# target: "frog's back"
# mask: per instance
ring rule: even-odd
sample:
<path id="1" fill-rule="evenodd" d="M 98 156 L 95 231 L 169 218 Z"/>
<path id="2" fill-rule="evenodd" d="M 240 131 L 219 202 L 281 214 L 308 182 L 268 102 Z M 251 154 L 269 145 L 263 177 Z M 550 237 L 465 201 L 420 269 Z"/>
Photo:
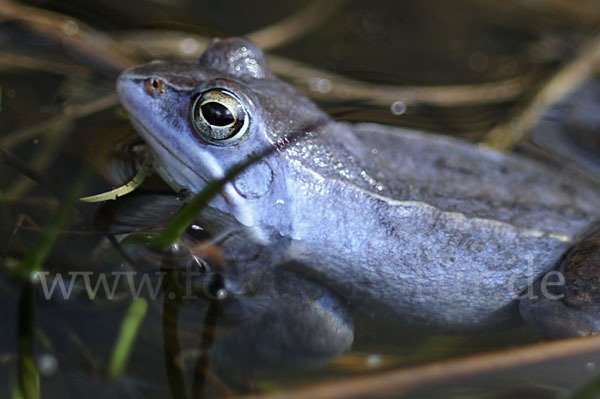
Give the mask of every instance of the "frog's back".
<path id="1" fill-rule="evenodd" d="M 312 196 L 309 213 L 296 210 L 294 255 L 336 281 L 350 281 L 364 291 L 361 301 L 368 297 L 382 302 L 407 319 L 448 329 L 480 327 L 499 322 L 513 314 L 516 298 L 538 274 L 553 268 L 572 243 L 599 220 L 600 187 L 596 181 L 576 172 L 566 176 L 548 166 L 514 155 L 500 153 L 455 140 L 416 132 L 370 124 L 338 124 L 303 146 L 319 152 L 303 159 L 326 159 L 330 162 L 304 162 L 302 169 L 310 172 L 298 181 L 309 181 L 317 175 L 314 186 L 318 193 Z"/>
<path id="2" fill-rule="evenodd" d="M 600 220 L 600 182 L 574 169 L 563 168 L 558 165 L 546 165 L 514 154 L 502 153 L 454 139 L 408 130 L 373 124 L 358 124 L 349 129 L 339 131 L 338 136 L 343 136 L 344 147 L 351 153 L 361 171 L 350 178 L 352 185 L 394 201 L 409 201 L 432 206 L 442 211 L 459 213 L 465 216 L 493 220 L 521 228 L 572 238 L 588 228 L 593 220 Z"/>

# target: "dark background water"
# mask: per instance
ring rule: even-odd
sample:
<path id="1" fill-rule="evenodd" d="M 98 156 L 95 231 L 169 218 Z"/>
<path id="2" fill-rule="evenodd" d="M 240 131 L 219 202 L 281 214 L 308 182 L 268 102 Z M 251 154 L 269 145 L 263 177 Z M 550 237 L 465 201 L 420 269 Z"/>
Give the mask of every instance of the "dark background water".
<path id="1" fill-rule="evenodd" d="M 122 66 L 151 59 L 196 56 L 205 38 L 247 35 L 275 24 L 306 6 L 305 1 L 133 1 L 35 1 L 19 3 L 31 6 L 31 13 L 8 15 L 0 2 L 0 143 L 23 163 L 6 158 L 0 173 L 3 264 L 0 282 L 0 397 L 10 397 L 17 380 L 17 355 L 18 319 L 23 317 L 23 305 L 18 303 L 23 284 L 12 276 L 14 269 L 40 239 L 40 229 L 49 224 L 59 208 L 59 200 L 82 178 L 80 171 L 89 170 L 83 194 L 99 193 L 131 176 L 132 165 L 127 159 L 128 144 L 135 136 L 122 109 L 109 97 L 114 91 L 114 80 Z M 548 78 L 577 55 L 584 44 L 595 37 L 600 16 L 600 3 L 593 1 L 519 1 L 491 2 L 471 0 L 346 1 L 315 27 L 270 49 L 268 54 L 300 62 L 323 72 L 306 72 L 318 80 L 300 79 L 284 65 L 277 70 L 339 119 L 381 122 L 480 140 L 494 127 L 518 115 Z M 108 362 L 131 298 L 88 300 L 85 291 L 79 291 L 74 300 L 47 300 L 36 294 L 33 310 L 35 361 L 58 361 L 58 369 L 41 367 L 41 397 L 166 397 L 175 390 L 168 383 L 164 350 L 162 300 L 151 301 L 124 376 L 115 380 L 107 377 Z M 375 374 L 395 367 L 408 367 L 542 341 L 543 337 L 526 326 L 507 326 L 502 330 L 469 335 L 445 335 L 390 323 L 377 317 L 358 323 L 354 349 L 325 367 L 306 370 L 212 370 L 199 376 L 193 374 L 206 333 L 207 305 L 190 305 L 183 307 L 177 332 L 181 342 L 182 372 L 190 388 L 199 379 L 204 385 L 196 390 L 208 396 L 224 397 L 251 392 L 261 393 L 336 379 L 341 385 L 358 375 Z M 410 397 L 559 397 L 594 374 L 598 357 L 593 355 L 495 372 L 419 388 Z M 129 219 L 95 205 L 78 205 L 43 265 L 44 271 L 127 271 L 127 261 L 114 252 L 101 231 L 108 229 L 132 230 Z M 406 101 L 399 116 L 392 112 L 392 103 L 375 90 L 345 98 L 325 89 L 340 75 L 376 87 L 433 87 L 427 98 L 417 102 Z M 513 96 L 486 95 L 467 104 L 450 99 L 440 104 L 434 94 L 455 85 L 468 85 L 467 93 L 480 84 L 494 82 L 500 86 L 515 77 L 525 80 Z M 125 249 L 157 268 L 161 257 L 133 244 Z M 141 204 L 124 210 L 144 225 L 163 225 L 171 214 L 158 221 L 139 213 Z M 143 188 L 156 193 L 169 191 L 156 180 Z M 94 112 L 83 113 L 82 106 L 109 99 Z M 30 169 L 40 172 L 34 183 L 23 175 Z M 109 38 L 127 55 L 123 57 L 109 45 Z M 91 32 L 67 18 L 89 24 Z M 525 139 L 519 150 L 532 147 Z M 311 17 L 300 24 L 308 25 Z"/>

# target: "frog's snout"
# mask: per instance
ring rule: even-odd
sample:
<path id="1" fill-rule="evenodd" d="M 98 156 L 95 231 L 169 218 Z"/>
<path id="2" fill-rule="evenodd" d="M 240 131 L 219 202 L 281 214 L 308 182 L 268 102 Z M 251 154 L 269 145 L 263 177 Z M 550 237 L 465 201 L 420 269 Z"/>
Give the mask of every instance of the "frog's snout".
<path id="1" fill-rule="evenodd" d="M 116 85 L 117 93 L 119 99 L 122 105 L 129 111 L 129 107 L 132 103 L 132 100 L 136 97 L 136 93 L 138 90 L 139 82 L 130 75 L 129 70 L 126 70 L 118 77 Z"/>
<path id="2" fill-rule="evenodd" d="M 157 98 L 167 93 L 167 85 L 164 80 L 153 76 L 140 76 L 135 70 L 127 70 L 122 73 L 117 80 L 116 88 L 118 97 L 123 106 L 130 112 L 143 104 L 147 103 L 148 97 Z"/>

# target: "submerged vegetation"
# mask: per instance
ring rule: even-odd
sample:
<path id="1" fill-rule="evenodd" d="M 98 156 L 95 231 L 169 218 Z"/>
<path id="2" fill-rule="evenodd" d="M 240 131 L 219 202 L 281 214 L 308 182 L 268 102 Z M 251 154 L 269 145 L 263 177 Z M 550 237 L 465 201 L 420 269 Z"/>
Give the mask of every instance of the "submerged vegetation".
<path id="1" fill-rule="evenodd" d="M 532 151 L 530 131 L 595 75 L 600 65 L 599 6 L 595 2 L 558 0 L 530 3 L 511 1 L 495 4 L 470 0 L 429 2 L 427 6 L 407 1 L 400 5 L 343 1 L 290 1 L 278 6 L 256 1 L 249 11 L 244 2 L 234 2 L 247 17 L 236 17 L 217 6 L 201 14 L 194 2 L 136 1 L 126 5 L 60 1 L 30 3 L 0 0 L 0 134 L 2 249 L 0 288 L 3 327 L 0 332 L 0 381 L 7 381 L 0 394 L 12 398 L 105 396 L 112 392 L 138 397 L 238 397 L 339 398 L 351 396 L 372 397 L 403 393 L 419 396 L 471 397 L 485 391 L 490 396 L 591 398 L 600 395 L 597 372 L 600 337 L 543 342 L 543 338 L 528 329 L 453 337 L 408 329 L 379 335 L 365 325 L 352 352 L 315 371 L 212 370 L 209 351 L 216 336 L 231 327 L 218 325 L 220 302 L 208 294 L 186 307 L 185 284 L 177 273 L 182 265 L 219 269 L 219 250 L 194 222 L 195 216 L 229 181 L 264 154 L 255 154 L 184 203 L 185 192 L 155 200 L 169 190 L 154 176 L 120 202 L 90 205 L 76 200 L 83 195 L 109 190 L 135 175 L 137 140 L 114 94 L 114 80 L 122 69 L 156 58 L 193 58 L 199 55 L 213 36 L 244 35 L 268 51 L 272 70 L 314 98 L 334 117 L 349 120 L 367 120 L 453 134 L 503 150 Z M 129 279 L 135 271 L 156 276 L 152 281 Z M 155 284 L 157 297 L 140 289 Z M 67 275 L 73 295 L 65 299 Z M 385 319 L 376 328 L 386 329 Z"/>

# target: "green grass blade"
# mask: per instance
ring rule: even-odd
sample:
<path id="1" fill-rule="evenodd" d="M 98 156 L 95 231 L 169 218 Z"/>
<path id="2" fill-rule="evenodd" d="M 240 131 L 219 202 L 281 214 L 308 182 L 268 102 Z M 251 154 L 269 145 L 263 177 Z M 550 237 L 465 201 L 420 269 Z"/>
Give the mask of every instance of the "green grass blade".
<path id="1" fill-rule="evenodd" d="M 63 226 L 67 224 L 74 207 L 75 202 L 83 188 L 85 176 L 84 174 L 63 201 L 58 211 L 53 217 L 31 249 L 27 253 L 19 265 L 17 273 L 24 278 L 19 299 L 17 348 L 18 356 L 18 389 L 13 396 L 28 399 L 40 399 L 40 378 L 35 361 L 35 349 L 34 312 L 35 308 L 34 297 L 34 288 L 30 278 L 33 273 L 40 270 L 45 259 L 52 248 Z"/>
<path id="2" fill-rule="evenodd" d="M 34 337 L 34 291 L 31 282 L 26 280 L 22 284 L 18 307 L 18 336 L 17 340 L 18 366 L 19 395 L 25 399 L 40 399 L 40 385 L 39 374 L 35 362 Z"/>
<path id="3" fill-rule="evenodd" d="M 205 188 L 200 192 L 178 212 L 151 244 L 154 248 L 165 248 L 178 241 L 180 237 L 186 229 L 194 220 L 196 216 L 221 190 L 225 183 L 224 179 L 209 182 Z"/>
<path id="4" fill-rule="evenodd" d="M 245 161 L 235 165 L 227 171 L 226 175 L 221 179 L 210 181 L 203 190 L 202 190 L 176 214 L 157 238 L 153 241 L 152 245 L 157 248 L 164 248 L 178 241 L 180 237 L 186 229 L 194 220 L 199 212 L 206 207 L 211 200 L 221 191 L 227 182 L 231 181 L 248 167 L 259 160 L 270 152 L 274 151 L 278 147 L 273 147 L 263 152 L 250 155 Z"/>
<path id="5" fill-rule="evenodd" d="M 28 277 L 33 273 L 39 271 L 45 259 L 50 252 L 62 228 L 67 224 L 86 181 L 87 172 L 84 172 L 75 185 L 63 199 L 58 211 L 53 217 L 50 222 L 43 230 L 39 238 L 31 249 L 27 252 L 20 265 L 18 272 L 22 277 Z"/>
<path id="6" fill-rule="evenodd" d="M 579 388 L 568 397 L 568 399 L 596 399 L 600 398 L 600 376 L 597 376 L 590 381 Z"/>
<path id="7" fill-rule="evenodd" d="M 109 378 L 116 378 L 122 376 L 124 371 L 135 339 L 139 328 L 147 312 L 148 304 L 144 298 L 136 298 L 131 304 L 121 325 L 118 338 L 113 351 L 109 366 L 108 372 Z"/>

